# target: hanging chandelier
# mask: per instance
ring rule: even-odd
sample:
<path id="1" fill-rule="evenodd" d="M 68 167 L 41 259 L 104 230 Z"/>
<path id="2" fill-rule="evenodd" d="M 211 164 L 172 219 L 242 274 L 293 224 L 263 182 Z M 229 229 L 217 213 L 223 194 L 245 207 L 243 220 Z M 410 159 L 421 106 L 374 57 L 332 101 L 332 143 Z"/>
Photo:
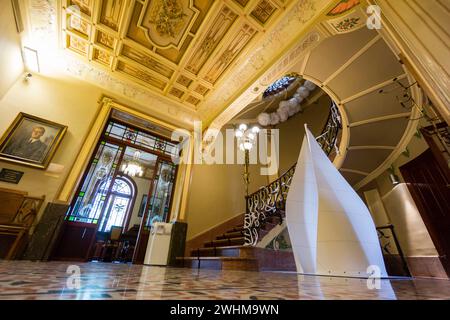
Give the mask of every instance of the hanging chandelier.
<path id="1" fill-rule="evenodd" d="M 143 176 L 143 172 L 142 168 L 139 163 L 140 153 L 139 151 L 136 151 L 133 156 L 133 160 L 130 161 L 122 166 L 122 172 L 127 175 L 133 177 L 137 176 L 141 177 Z"/>
<path id="2" fill-rule="evenodd" d="M 238 140 L 238 143 L 240 150 L 244 151 L 248 151 L 252 149 L 256 141 L 257 134 L 258 134 L 260 130 L 259 127 L 255 126 L 250 129 L 248 127 L 246 124 L 241 124 L 237 130 L 235 131 L 235 135 Z"/>

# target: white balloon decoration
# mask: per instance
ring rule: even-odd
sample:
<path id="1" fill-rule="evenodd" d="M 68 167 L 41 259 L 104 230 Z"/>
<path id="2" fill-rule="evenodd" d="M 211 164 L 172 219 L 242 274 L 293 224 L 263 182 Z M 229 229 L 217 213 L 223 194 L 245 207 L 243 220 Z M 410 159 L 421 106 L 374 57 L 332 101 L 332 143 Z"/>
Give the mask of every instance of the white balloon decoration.
<path id="1" fill-rule="evenodd" d="M 290 106 L 289 107 L 289 116 L 293 116 L 296 112 L 295 112 L 297 105 L 292 105 Z"/>
<path id="2" fill-rule="evenodd" d="M 279 123 L 280 122 L 280 118 L 277 113 L 271 113 L 270 116 L 270 123 L 271 125 L 275 125 Z"/>
<path id="3" fill-rule="evenodd" d="M 310 81 L 308 80 L 306 80 L 303 85 L 306 88 L 310 91 L 313 91 L 316 87 L 316 85 Z"/>
<path id="4" fill-rule="evenodd" d="M 278 107 L 277 113 L 281 122 L 283 122 L 287 120 L 289 116 L 289 108 L 285 108 L 280 107 L 279 109 Z"/>
<path id="5" fill-rule="evenodd" d="M 271 116 L 267 113 L 262 113 L 257 116 L 258 123 L 262 126 L 266 126 L 270 124 L 271 120 Z"/>
<path id="6" fill-rule="evenodd" d="M 294 95 L 289 99 L 280 101 L 278 109 L 275 112 L 269 113 L 264 112 L 258 115 L 257 119 L 258 123 L 262 126 L 275 125 L 286 120 L 297 113 L 302 112 L 302 108 L 301 104 L 310 94 L 317 86 L 310 81 L 306 80 L 302 86 L 298 87 Z M 294 82 L 287 88 L 288 90 L 275 94 L 276 99 L 282 96 L 286 99 L 286 95 L 288 91 L 292 90 L 295 85 L 298 85 L 298 82 Z"/>
<path id="7" fill-rule="evenodd" d="M 296 99 L 299 104 L 301 104 L 304 99 L 305 98 L 301 97 L 297 92 L 293 97 Z"/>
<path id="8" fill-rule="evenodd" d="M 284 101 L 284 100 L 280 102 L 279 105 L 280 108 L 286 107 L 290 106 L 289 105 L 288 101 Z"/>
<path id="9" fill-rule="evenodd" d="M 292 97 L 289 101 L 288 99 L 289 105 L 289 107 L 294 107 L 298 105 L 298 103 L 297 99 L 293 98 Z"/>
<path id="10" fill-rule="evenodd" d="M 303 98 L 305 98 L 309 96 L 310 92 L 308 89 L 302 86 L 297 90 L 297 93 Z"/>

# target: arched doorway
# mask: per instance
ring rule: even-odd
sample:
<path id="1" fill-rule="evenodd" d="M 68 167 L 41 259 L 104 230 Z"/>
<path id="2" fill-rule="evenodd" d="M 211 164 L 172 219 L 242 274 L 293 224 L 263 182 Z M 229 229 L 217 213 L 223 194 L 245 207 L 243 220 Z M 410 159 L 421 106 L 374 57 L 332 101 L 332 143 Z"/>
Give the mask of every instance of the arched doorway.
<path id="1" fill-rule="evenodd" d="M 135 188 L 132 182 L 128 177 L 123 176 L 119 176 L 114 179 L 113 186 L 110 192 L 108 194 L 108 187 L 109 183 L 106 181 L 102 182 L 97 192 L 94 202 L 94 206 L 98 206 L 103 199 L 109 199 L 107 204 L 104 209 L 99 225 L 98 232 L 110 232 L 112 226 L 121 227 L 125 227 L 126 222 L 131 210 L 132 204 L 135 198 Z"/>
<path id="2" fill-rule="evenodd" d="M 105 128 L 82 178 L 69 208 L 51 256 L 53 260 L 79 261 L 98 260 L 104 261 L 103 247 L 113 244 L 120 248 L 127 247 L 126 254 L 122 254 L 125 250 L 117 249 L 120 254 L 114 258 L 124 262 L 131 261 L 134 256 L 141 257 L 134 254 L 135 246 L 145 253 L 150 228 L 154 221 L 169 221 L 177 167 L 173 161 L 179 154 L 178 145 L 168 139 L 115 119 L 110 119 Z M 140 205 L 135 205 L 136 199 L 142 199 Z M 140 168 L 135 173 L 131 168 Z M 141 261 L 133 259 L 134 263 Z"/>

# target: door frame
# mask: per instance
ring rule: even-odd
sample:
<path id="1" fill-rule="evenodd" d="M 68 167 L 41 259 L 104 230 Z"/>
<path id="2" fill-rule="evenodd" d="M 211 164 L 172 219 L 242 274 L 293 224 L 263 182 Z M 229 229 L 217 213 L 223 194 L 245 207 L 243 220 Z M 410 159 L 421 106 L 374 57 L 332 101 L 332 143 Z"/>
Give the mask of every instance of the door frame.
<path id="1" fill-rule="evenodd" d="M 149 192 L 149 200 L 152 192 L 158 164 L 162 162 L 161 160 L 175 164 L 175 181 L 172 187 L 172 196 L 170 200 L 169 213 L 166 219 L 167 222 L 170 218 L 172 213 L 171 210 L 174 197 L 174 193 L 179 165 L 178 165 L 173 162 L 171 157 L 155 150 L 151 150 L 147 148 L 122 140 L 110 136 L 105 134 L 110 122 L 114 122 L 128 127 L 138 131 L 144 132 L 166 141 L 173 143 L 174 142 L 167 138 L 146 130 L 140 127 L 116 119 L 109 115 L 103 127 L 92 154 L 91 155 L 77 187 L 75 194 L 82 188 L 84 180 L 89 172 L 89 164 L 91 164 L 97 153 L 100 147 L 102 142 L 109 143 L 122 148 L 117 165 L 111 176 L 111 182 L 108 188 L 105 200 L 105 207 L 110 200 L 111 194 L 111 190 L 113 186 L 113 181 L 119 176 L 123 176 L 120 172 L 120 164 L 122 163 L 125 153 L 127 147 L 129 147 L 155 155 L 157 157 L 156 162 L 155 170 L 151 179 L 152 183 Z M 135 254 L 140 243 L 140 238 L 142 234 L 143 226 L 143 222 L 147 216 L 147 211 L 150 201 L 148 201 L 146 205 L 146 210 L 142 218 L 135 248 L 133 255 L 133 262 L 134 264 Z M 95 231 L 93 235 L 88 249 L 83 261 L 89 260 L 99 227 L 99 223 L 95 224 Z M 61 239 L 67 224 L 82 226 L 79 224 L 87 224 L 85 223 L 68 221 L 64 220 L 62 229 L 58 238 Z M 102 207 L 102 211 L 97 221 L 100 222 L 105 213 Z M 134 207 L 136 194 L 129 209 L 130 210 Z M 70 209 L 77 199 L 73 197 L 71 201 Z M 129 224 L 130 214 L 125 222 L 123 222 Z M 52 257 L 56 251 L 57 250 L 53 250 Z M 58 260 L 58 258 L 52 258 L 53 259 Z M 88 224 L 90 225 L 94 226 L 94 224 Z"/>

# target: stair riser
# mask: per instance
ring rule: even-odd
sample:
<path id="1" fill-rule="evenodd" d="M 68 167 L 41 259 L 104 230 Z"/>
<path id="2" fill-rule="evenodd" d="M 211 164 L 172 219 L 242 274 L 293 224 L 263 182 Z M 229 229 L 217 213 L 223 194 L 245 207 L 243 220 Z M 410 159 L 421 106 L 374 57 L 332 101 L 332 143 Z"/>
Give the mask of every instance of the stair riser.
<path id="1" fill-rule="evenodd" d="M 245 239 L 243 238 L 241 239 L 235 239 L 219 240 L 207 243 L 204 244 L 204 247 L 207 248 L 217 247 L 226 246 L 233 246 L 242 245 L 245 243 Z"/>
<path id="2" fill-rule="evenodd" d="M 244 236 L 243 232 L 232 232 L 228 233 L 228 232 L 223 235 L 217 237 L 216 239 L 218 240 L 225 239 L 236 238 Z"/>
<path id="3" fill-rule="evenodd" d="M 184 265 L 188 268 L 198 269 L 221 270 L 230 270 L 253 271 L 257 271 L 259 270 L 257 261 L 249 261 L 247 260 L 243 261 L 235 260 L 237 261 L 215 260 L 203 260 L 199 259 L 199 260 L 190 261 L 186 261 Z"/>

